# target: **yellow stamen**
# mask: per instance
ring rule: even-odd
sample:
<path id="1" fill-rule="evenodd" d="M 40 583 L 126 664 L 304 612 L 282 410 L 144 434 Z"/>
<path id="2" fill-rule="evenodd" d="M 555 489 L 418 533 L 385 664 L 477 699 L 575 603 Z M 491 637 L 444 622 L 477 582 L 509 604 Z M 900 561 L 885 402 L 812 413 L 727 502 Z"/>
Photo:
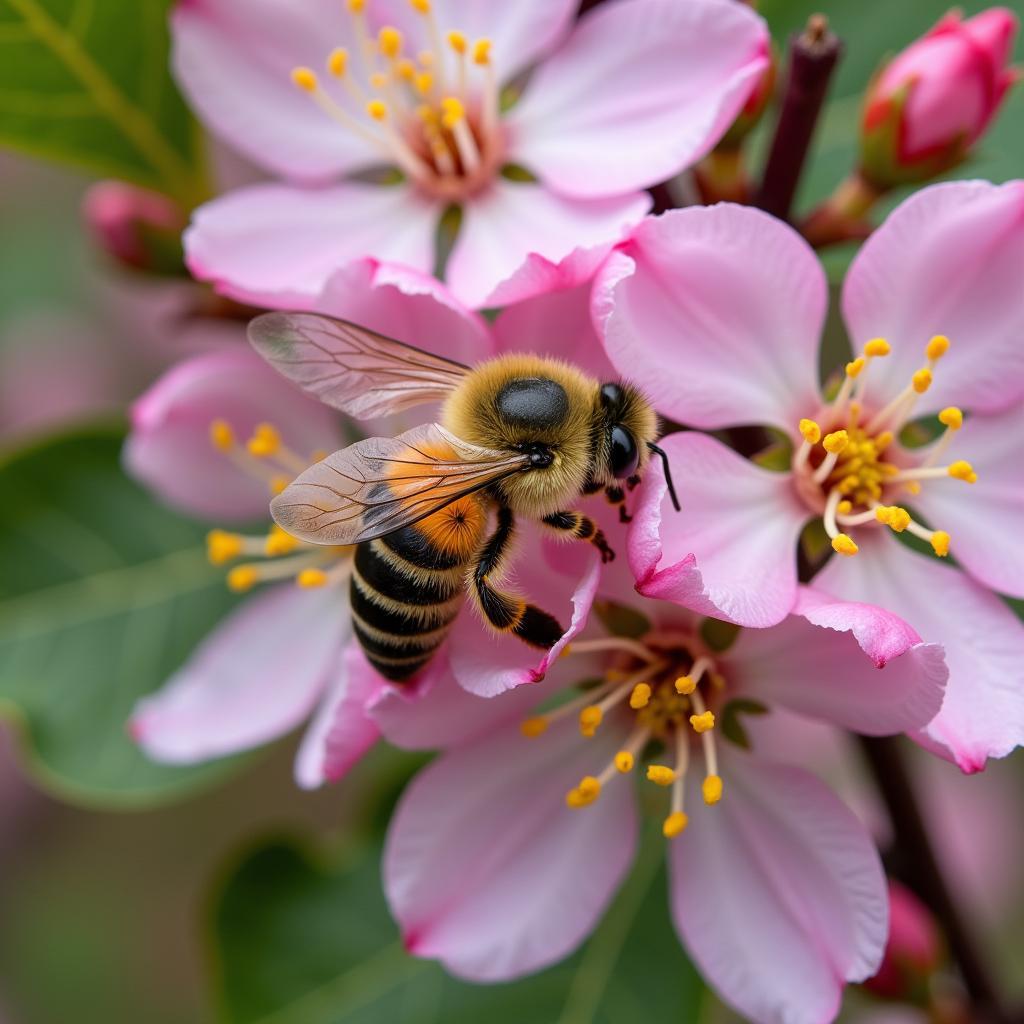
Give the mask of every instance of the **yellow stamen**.
<path id="1" fill-rule="evenodd" d="M 410 6 L 418 13 L 423 14 L 427 14 L 431 13 L 431 5 L 430 0 L 410 0 Z"/>
<path id="2" fill-rule="evenodd" d="M 396 62 L 394 70 L 397 76 L 404 81 L 408 82 L 412 82 L 416 75 L 416 67 L 413 61 L 405 58 Z"/>
<path id="3" fill-rule="evenodd" d="M 574 808 L 586 806 L 594 802 L 600 794 L 602 784 L 595 776 L 584 776 L 578 786 L 567 794 L 566 799 L 568 806 Z"/>
<path id="4" fill-rule="evenodd" d="M 258 582 L 259 576 L 255 567 L 248 565 L 234 567 L 227 575 L 227 585 L 233 592 L 244 592 L 249 590 Z"/>
<path id="5" fill-rule="evenodd" d="M 269 484 L 271 493 L 277 495 L 283 492 L 287 487 L 291 481 L 289 478 L 283 475 L 276 475 L 271 479 Z"/>
<path id="6" fill-rule="evenodd" d="M 625 774 L 629 772 L 633 769 L 635 761 L 633 753 L 627 750 L 621 750 L 615 756 L 614 761 L 616 769 L 621 773 Z"/>
<path id="7" fill-rule="evenodd" d="M 841 515 L 849 515 L 852 511 L 852 502 L 844 498 L 843 500 L 839 501 L 836 508 L 836 512 Z"/>
<path id="8" fill-rule="evenodd" d="M 715 722 L 715 715 L 710 711 L 704 711 L 703 713 L 691 715 L 689 719 L 691 725 L 696 733 L 702 734 L 714 728 Z"/>
<path id="9" fill-rule="evenodd" d="M 930 540 L 931 545 L 936 555 L 940 557 L 947 557 L 950 547 L 950 536 L 947 532 L 939 530 L 932 533 Z"/>
<path id="10" fill-rule="evenodd" d="M 275 557 L 291 553 L 299 546 L 299 541 L 276 524 L 275 524 L 266 538 L 264 548 L 267 557 Z"/>
<path id="11" fill-rule="evenodd" d="M 798 428 L 805 441 L 812 445 L 817 444 L 821 437 L 821 429 L 818 423 L 810 419 L 805 418 L 800 420 Z"/>
<path id="12" fill-rule="evenodd" d="M 945 408 L 937 415 L 940 422 L 949 429 L 955 431 L 961 429 L 963 422 L 963 413 L 959 408 L 951 406 Z"/>
<path id="13" fill-rule="evenodd" d="M 579 714 L 579 728 L 582 735 L 586 737 L 593 737 L 603 718 L 603 712 L 600 706 L 591 704 L 583 708 Z"/>
<path id="14" fill-rule="evenodd" d="M 281 451 L 282 441 L 281 436 L 274 426 L 268 423 L 262 423 L 257 426 L 253 435 L 247 443 L 247 448 L 250 454 L 259 458 L 271 457 Z"/>
<path id="15" fill-rule="evenodd" d="M 866 365 L 866 359 L 862 356 L 852 361 L 847 363 L 845 367 L 845 373 L 848 378 L 857 378 Z"/>
<path id="16" fill-rule="evenodd" d="M 723 787 L 722 779 L 716 774 L 710 774 L 703 780 L 702 787 L 702 793 L 704 801 L 708 806 L 716 804 L 722 799 Z"/>
<path id="17" fill-rule="evenodd" d="M 683 832 L 687 826 L 688 822 L 688 816 L 683 811 L 677 811 L 672 813 L 664 820 L 663 827 L 663 835 L 667 838 L 674 838 Z"/>
<path id="18" fill-rule="evenodd" d="M 632 690 L 629 700 L 630 707 L 634 710 L 639 710 L 645 707 L 649 703 L 652 692 L 650 685 L 646 683 L 638 683 Z"/>
<path id="19" fill-rule="evenodd" d="M 207 535 L 207 557 L 212 565 L 219 566 L 239 556 L 243 550 L 243 538 L 239 535 L 220 530 L 212 530 Z"/>
<path id="20" fill-rule="evenodd" d="M 463 103 L 456 97 L 448 96 L 441 100 L 442 118 L 442 126 L 451 131 L 460 122 L 465 118 L 465 109 Z"/>
<path id="21" fill-rule="evenodd" d="M 306 589 L 314 589 L 322 587 L 328 582 L 328 575 L 322 570 L 314 568 L 309 568 L 301 571 L 296 577 L 296 581 L 299 587 Z"/>
<path id="22" fill-rule="evenodd" d="M 912 386 L 914 391 L 918 394 L 923 394 L 928 390 L 932 382 L 932 375 L 931 370 L 927 367 L 923 367 L 915 372 L 912 377 Z"/>
<path id="23" fill-rule="evenodd" d="M 688 695 L 693 693 L 696 688 L 696 682 L 690 675 L 678 677 L 674 684 L 677 693 L 683 695 Z"/>
<path id="24" fill-rule="evenodd" d="M 387 118 L 388 111 L 387 106 L 384 102 L 378 99 L 375 99 L 368 102 L 366 106 L 366 111 L 369 116 L 375 120 L 381 122 Z"/>
<path id="25" fill-rule="evenodd" d="M 662 786 L 669 786 L 676 780 L 676 772 L 671 768 L 665 765 L 649 765 L 647 769 L 647 779 L 656 784 Z"/>
<path id="26" fill-rule="evenodd" d="M 871 357 L 883 357 L 891 353 L 891 348 L 888 342 L 883 338 L 876 338 L 868 341 L 865 345 L 864 350 L 865 355 Z"/>
<path id="27" fill-rule="evenodd" d="M 319 85 L 317 76 L 313 70 L 307 67 L 295 67 L 291 73 L 291 77 L 294 84 L 299 88 L 308 93 L 313 93 L 317 91 Z"/>
<path id="28" fill-rule="evenodd" d="M 384 57 L 392 60 L 398 57 L 401 52 L 403 41 L 402 35 L 394 26 L 384 26 L 379 30 L 378 37 L 378 45 L 381 53 Z"/>
<path id="29" fill-rule="evenodd" d="M 849 444 L 849 436 L 846 430 L 843 429 L 827 434 L 822 441 L 823 446 L 828 453 L 833 454 L 841 453 Z"/>
<path id="30" fill-rule="evenodd" d="M 450 31 L 447 35 L 447 40 L 452 50 L 457 54 L 461 56 L 465 54 L 467 50 L 467 41 L 465 36 L 462 32 L 456 31 Z"/>
<path id="31" fill-rule="evenodd" d="M 344 48 L 339 47 L 335 49 L 330 53 L 327 63 L 328 70 L 334 77 L 341 78 L 346 74 L 348 65 L 348 51 Z"/>
<path id="32" fill-rule="evenodd" d="M 547 729 L 549 724 L 547 718 L 542 715 L 526 718 L 520 724 L 520 731 L 523 736 L 530 738 L 535 738 L 543 734 Z"/>
<path id="33" fill-rule="evenodd" d="M 950 346 L 950 341 L 946 336 L 940 335 L 936 335 L 931 339 L 926 347 L 926 355 L 929 360 L 936 361 L 940 359 L 948 350 Z"/>
<path id="34" fill-rule="evenodd" d="M 432 92 L 434 84 L 434 76 L 429 72 L 424 71 L 417 74 L 414 79 L 414 87 L 420 96 L 427 96 Z M 428 117 L 422 118 L 429 123 Z M 433 115 L 432 109 L 430 114 Z"/>
<path id="35" fill-rule="evenodd" d="M 900 506 L 884 506 L 880 505 L 875 508 L 875 516 L 878 522 L 888 526 L 896 532 L 904 532 L 912 520 L 908 512 Z"/>
<path id="36" fill-rule="evenodd" d="M 832 538 L 832 547 L 838 553 L 845 556 L 852 556 L 857 554 L 859 549 L 855 542 L 846 533 L 839 533 L 836 537 Z"/>
<path id="37" fill-rule="evenodd" d="M 347 5 L 349 12 L 356 14 L 364 12 L 365 6 L 365 0 L 347 0 Z"/>
<path id="38" fill-rule="evenodd" d="M 213 446 L 222 451 L 227 451 L 234 447 L 235 441 L 234 433 L 229 423 L 222 419 L 215 419 L 210 426 L 210 439 Z"/>
<path id="39" fill-rule="evenodd" d="M 950 464 L 947 468 L 947 472 L 950 477 L 972 484 L 977 481 L 978 476 L 969 462 L 963 460 L 959 460 Z"/>
<path id="40" fill-rule="evenodd" d="M 480 38 L 474 42 L 472 54 L 472 59 L 475 64 L 481 66 L 489 65 L 491 60 L 491 55 L 492 41 L 488 38 Z"/>

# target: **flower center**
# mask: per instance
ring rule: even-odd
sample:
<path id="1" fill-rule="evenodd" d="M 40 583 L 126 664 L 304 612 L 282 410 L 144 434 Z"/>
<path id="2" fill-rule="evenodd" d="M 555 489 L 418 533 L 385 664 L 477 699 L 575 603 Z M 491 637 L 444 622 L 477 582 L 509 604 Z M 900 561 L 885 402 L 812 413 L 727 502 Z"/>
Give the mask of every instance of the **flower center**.
<path id="1" fill-rule="evenodd" d="M 646 766 L 646 780 L 671 790 L 669 812 L 663 823 L 663 834 L 670 839 L 684 831 L 689 821 L 684 809 L 685 781 L 689 767 L 691 743 L 701 743 L 706 771 L 702 787 L 703 800 L 709 805 L 717 804 L 723 795 L 722 779 L 718 776 L 714 713 L 707 705 L 718 701 L 726 684 L 698 637 L 689 633 L 651 632 L 641 641 L 617 637 L 573 642 L 566 654 L 609 651 L 612 662 L 596 687 L 546 713 L 522 721 L 520 730 L 529 738 L 541 736 L 552 722 L 575 713 L 582 736 L 593 737 L 608 716 L 632 719 L 626 743 L 596 775 L 587 775 L 565 795 L 568 807 L 578 809 L 596 802 L 603 788 L 618 776 L 629 774 L 651 748 L 664 750 L 674 763 L 670 764 L 653 761 Z"/>
<path id="2" fill-rule="evenodd" d="M 810 509 L 820 516 L 834 550 L 845 557 L 857 554 L 858 546 L 847 530 L 857 527 L 884 525 L 899 533 L 905 530 L 929 542 L 937 555 L 944 557 L 949 553 L 950 535 L 942 529 L 932 530 L 916 522 L 899 501 L 919 493 L 924 480 L 950 478 L 972 484 L 978 479 L 970 463 L 960 460 L 944 465 L 938 464 L 964 420 L 960 409 L 950 406 L 937 415 L 945 430 L 941 437 L 921 458 L 892 443 L 909 420 L 919 396 L 931 387 L 935 365 L 949 349 L 949 339 L 937 334 L 926 345 L 926 364 L 916 371 L 905 388 L 887 404 L 870 415 L 866 412 L 867 375 L 871 363 L 890 354 L 889 342 L 877 337 L 866 344 L 862 354 L 846 365 L 844 378 L 835 398 L 816 419 L 801 419 L 798 428 L 803 440 L 795 454 L 792 465 L 796 489 Z"/>
<path id="3" fill-rule="evenodd" d="M 216 529 L 207 534 L 207 554 L 211 565 L 222 566 L 245 557 L 257 559 L 234 565 L 227 573 L 227 585 L 235 592 L 247 592 L 259 583 L 291 578 L 302 588 L 314 588 L 345 583 L 350 573 L 352 548 L 310 545 L 297 539 L 276 524 L 271 524 L 267 533 L 262 535 L 247 535 Z M 237 443 L 233 430 L 225 420 L 212 421 L 210 428 L 210 442 L 243 472 L 267 484 L 270 494 L 279 494 L 299 473 L 326 456 L 325 452 L 313 453 L 308 461 L 284 445 L 279 432 L 271 423 L 260 423 L 244 446 Z"/>
<path id="4" fill-rule="evenodd" d="M 310 67 L 295 67 L 291 78 L 333 121 L 371 144 L 387 162 L 394 165 L 428 193 L 454 202 L 476 191 L 492 179 L 500 165 L 504 148 L 497 81 L 491 59 L 491 41 L 485 37 L 470 43 L 463 32 L 451 29 L 443 37 L 429 0 L 409 0 L 412 7 L 423 19 L 430 46 L 414 56 L 405 55 L 403 34 L 391 25 L 382 27 L 374 40 L 368 29 L 365 12 L 366 0 L 348 0 L 347 5 L 357 45 L 356 70 L 347 48 L 335 48 L 327 58 L 328 86 Z"/>

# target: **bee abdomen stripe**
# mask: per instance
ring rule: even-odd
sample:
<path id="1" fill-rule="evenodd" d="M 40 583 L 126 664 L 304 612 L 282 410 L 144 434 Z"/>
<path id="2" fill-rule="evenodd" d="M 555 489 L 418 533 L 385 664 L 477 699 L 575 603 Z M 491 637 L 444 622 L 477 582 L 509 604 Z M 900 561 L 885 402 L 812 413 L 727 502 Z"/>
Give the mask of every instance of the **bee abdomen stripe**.
<path id="1" fill-rule="evenodd" d="M 413 644 L 424 651 L 436 648 L 447 636 L 451 622 L 445 622 L 439 626 L 410 623 L 399 631 L 379 629 L 365 621 L 354 609 L 350 609 L 353 622 L 369 638 L 386 644 L 396 637 Z"/>
<path id="2" fill-rule="evenodd" d="M 421 576 L 413 576 L 400 571 L 368 543 L 362 543 L 357 548 L 354 560 L 354 574 L 373 590 L 399 603 L 419 605 L 430 605 L 447 602 L 462 588 L 462 580 L 439 578 L 425 571 Z"/>
<path id="3" fill-rule="evenodd" d="M 411 658 L 426 661 L 442 642 L 444 638 L 432 634 L 426 645 L 422 644 L 419 637 L 408 637 L 397 635 L 385 638 L 379 634 L 371 635 L 361 628 L 358 620 L 354 620 L 353 626 L 360 643 L 367 655 L 380 659 L 398 659 L 404 661 Z"/>
<path id="4" fill-rule="evenodd" d="M 435 629 L 454 621 L 461 600 L 432 605 L 404 605 L 379 594 L 363 582 L 353 573 L 350 583 L 350 601 L 352 609 L 366 623 L 386 633 L 420 633 L 426 628 Z"/>
<path id="5" fill-rule="evenodd" d="M 367 652 L 366 656 L 371 665 L 383 676 L 393 682 L 405 682 L 429 661 L 430 656 L 407 659 L 391 659 L 379 657 Z"/>
<path id="6" fill-rule="evenodd" d="M 412 565 L 424 569 L 442 570 L 458 568 L 464 564 L 465 558 L 459 553 L 450 554 L 440 550 L 415 526 L 408 526 L 382 537 L 378 541 L 392 552 Z"/>

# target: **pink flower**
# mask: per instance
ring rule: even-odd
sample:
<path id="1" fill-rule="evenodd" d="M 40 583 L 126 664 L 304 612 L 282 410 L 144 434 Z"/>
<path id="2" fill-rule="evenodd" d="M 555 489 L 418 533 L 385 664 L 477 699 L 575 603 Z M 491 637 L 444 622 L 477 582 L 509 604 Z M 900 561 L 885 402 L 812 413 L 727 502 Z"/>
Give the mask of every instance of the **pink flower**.
<path id="1" fill-rule="evenodd" d="M 239 593 L 267 584 L 223 621 L 166 685 L 138 705 L 130 727 L 147 754 L 160 761 L 194 762 L 238 751 L 276 738 L 313 716 L 295 765 L 299 784 L 308 787 L 339 778 L 375 740 L 379 731 L 362 708 L 388 684 L 352 669 L 356 650 L 344 651 L 351 634 L 348 606 L 349 551 L 305 545 L 274 526 L 262 534 L 211 531 L 208 552 L 215 565 L 231 565 L 226 582 Z M 272 371 L 248 346 L 237 346 L 192 358 L 170 371 L 136 403 L 125 458 L 127 469 L 169 503 L 201 518 L 248 522 L 266 519 L 269 498 L 321 454 L 341 445 L 335 414 Z M 351 318 L 389 335 L 425 347 L 444 344 L 444 354 L 470 363 L 516 345 L 522 330 L 543 321 L 544 331 L 535 337 L 585 366 L 608 368 L 589 322 L 587 287 L 576 282 L 599 255 L 579 255 L 580 273 L 568 266 L 547 268 L 571 288 L 524 303 L 499 317 L 492 332 L 482 318 L 461 306 L 434 278 L 372 261 L 353 263 L 332 278 L 324 292 L 322 311 Z M 489 696 L 537 679 L 584 624 L 597 582 L 599 564 L 595 551 L 572 579 L 542 566 L 522 565 L 518 580 L 569 624 L 564 637 L 542 657 L 509 636 L 486 641 L 478 621 L 467 610 L 453 630 L 451 671 L 467 689 Z M 402 430 L 393 417 L 376 425 L 387 434 Z M 517 278 L 516 287 L 525 295 L 536 282 Z M 416 685 L 429 688 L 429 674 Z"/>
<path id="2" fill-rule="evenodd" d="M 698 617 L 665 604 L 633 604 L 634 611 L 658 616 L 646 634 L 635 640 L 595 631 L 574 642 L 541 683 L 482 702 L 441 675 L 413 709 L 392 694 L 381 694 L 369 711 L 386 737 L 403 746 L 445 750 L 406 790 L 390 826 L 384 864 L 385 888 L 409 950 L 440 961 L 454 974 L 477 982 L 503 981 L 540 969 L 568 955 L 594 927 L 630 866 L 636 847 L 638 816 L 631 774 L 664 788 L 663 831 L 668 841 L 672 914 L 682 942 L 709 981 L 744 1017 L 760 1022 L 823 1022 L 835 1017 L 844 981 L 862 980 L 877 971 L 887 934 L 886 884 L 874 846 L 860 823 L 822 783 L 802 769 L 768 760 L 732 741 L 756 734 L 756 712 L 773 705 L 871 734 L 895 732 L 926 722 L 941 703 L 945 671 L 940 647 L 922 643 L 900 619 L 869 606 L 840 603 L 805 589 L 792 616 L 771 630 L 743 630 L 731 648 L 716 654 L 701 639 Z"/>
<path id="3" fill-rule="evenodd" d="M 889 880 L 890 926 L 883 962 L 878 972 L 866 983 L 866 987 L 875 994 L 890 999 L 910 998 L 926 984 L 929 977 L 939 966 L 943 950 L 938 925 L 930 911 L 914 894 L 899 883 Z"/>
<path id="4" fill-rule="evenodd" d="M 127 267 L 169 273 L 181 270 L 180 234 L 185 225 L 185 216 L 177 204 L 162 194 L 120 181 L 108 180 L 93 184 L 85 194 L 82 205 L 83 219 L 101 248 L 112 258 Z"/>
<path id="5" fill-rule="evenodd" d="M 446 280 L 463 301 L 477 307 L 532 252 L 557 262 L 575 245 L 614 240 L 650 207 L 643 188 L 675 174 L 705 154 L 729 127 L 765 65 L 766 28 L 746 7 L 707 0 L 618 0 L 573 23 L 576 0 L 517 0 L 516 4 L 490 5 L 468 0 L 301 0 L 256 0 L 241 6 L 231 0 L 180 0 L 172 19 L 175 74 L 194 106 L 218 133 L 285 182 L 240 189 L 199 209 L 185 242 L 192 273 L 235 297 L 267 306 L 294 305 L 317 295 L 332 272 L 350 260 L 371 256 L 431 272 L 437 260 L 435 240 L 441 215 L 452 203 L 461 207 L 461 225 L 446 268 Z M 541 60 L 519 100 L 506 112 L 499 101 L 503 88 Z M 400 171 L 401 181 L 382 184 L 365 173 L 383 165 Z"/>
<path id="6" fill-rule="evenodd" d="M 828 302 L 825 275 L 810 249 L 790 228 L 752 209 L 728 206 L 677 211 L 643 222 L 608 260 L 595 285 L 594 304 L 609 357 L 643 387 L 662 415 L 704 429 L 760 423 L 780 431 L 790 446 L 786 472 L 770 472 L 703 433 L 678 433 L 662 441 L 681 487 L 682 516 L 670 512 L 656 472 L 644 487 L 630 539 L 630 559 L 642 593 L 753 627 L 772 625 L 787 616 L 797 595 L 796 540 L 809 520 L 818 520 L 836 553 L 813 583 L 844 600 L 869 602 L 899 614 L 925 638 L 944 643 L 952 677 L 942 710 L 918 738 L 968 771 L 982 769 L 988 756 L 1004 756 L 1024 739 L 1024 696 L 1018 682 L 1024 650 L 1024 627 L 998 595 L 1024 596 L 1024 481 L 1017 456 L 1024 436 L 1024 301 L 1019 283 L 1024 250 L 1024 182 L 934 185 L 903 203 L 863 247 L 843 284 L 842 308 L 856 354 L 827 398 L 818 388 L 818 342 Z M 938 413 L 943 433 L 933 444 L 908 449 L 897 439 L 907 422 Z M 948 566 L 897 541 L 896 532 L 919 537 L 941 557 L 953 550 L 959 567 Z"/>
<path id="7" fill-rule="evenodd" d="M 888 63 L 868 91 L 862 124 L 862 170 L 872 183 L 883 188 L 902 183 L 928 180 L 957 164 L 986 130 L 1017 76 L 1008 68 L 1018 18 L 1007 8 L 991 8 L 965 21 L 957 10 L 946 14 L 931 30 Z"/>

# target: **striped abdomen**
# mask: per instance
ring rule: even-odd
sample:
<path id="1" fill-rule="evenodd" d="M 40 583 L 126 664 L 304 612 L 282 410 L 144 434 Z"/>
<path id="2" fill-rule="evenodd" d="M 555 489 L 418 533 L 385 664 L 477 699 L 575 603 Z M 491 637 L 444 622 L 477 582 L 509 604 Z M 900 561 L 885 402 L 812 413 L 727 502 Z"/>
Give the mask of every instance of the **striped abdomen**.
<path id="1" fill-rule="evenodd" d="M 357 545 L 350 585 L 351 610 L 355 632 L 372 666 L 388 680 L 404 682 L 425 666 L 445 638 L 461 606 L 465 590 L 465 570 L 477 549 L 486 518 L 477 498 L 464 498 L 413 526 L 406 527 L 384 537 Z"/>

